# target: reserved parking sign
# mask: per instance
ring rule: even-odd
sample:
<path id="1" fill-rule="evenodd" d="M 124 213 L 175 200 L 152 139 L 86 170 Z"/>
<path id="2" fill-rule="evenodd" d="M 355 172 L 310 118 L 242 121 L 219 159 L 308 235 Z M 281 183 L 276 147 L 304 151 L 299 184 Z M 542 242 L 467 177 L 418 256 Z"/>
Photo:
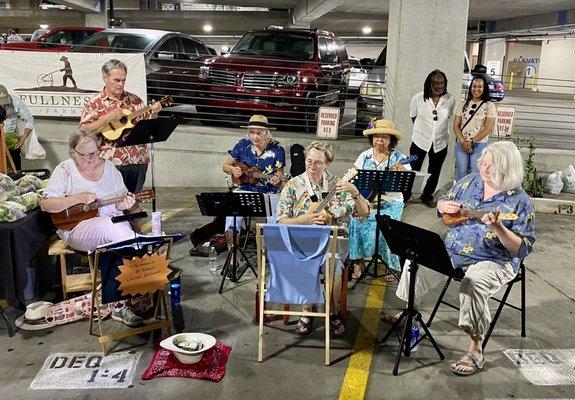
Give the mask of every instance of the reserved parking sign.
<path id="1" fill-rule="evenodd" d="M 338 135 L 339 124 L 340 110 L 339 108 L 331 107 L 320 107 L 318 113 L 318 117 L 316 133 L 317 138 L 321 139 L 325 139 L 336 140 Z"/>

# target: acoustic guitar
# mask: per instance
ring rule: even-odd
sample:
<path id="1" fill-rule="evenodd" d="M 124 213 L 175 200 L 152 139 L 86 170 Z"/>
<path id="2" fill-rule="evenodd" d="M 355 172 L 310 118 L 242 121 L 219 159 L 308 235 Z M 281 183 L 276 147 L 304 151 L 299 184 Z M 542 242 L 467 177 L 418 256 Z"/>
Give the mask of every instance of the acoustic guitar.
<path id="1" fill-rule="evenodd" d="M 332 215 L 326 208 L 337 192 L 335 185 L 327 194 L 322 201 L 317 202 L 313 202 L 308 209 L 307 214 L 318 213 L 322 213 L 324 218 L 324 223 L 327 224 L 331 221 Z M 357 174 L 357 170 L 352 168 L 353 169 L 348 170 L 346 174 L 340 179 L 344 182 L 348 182 L 354 178 Z"/>
<path id="2" fill-rule="evenodd" d="M 116 203 L 122 200 L 125 196 L 125 195 L 117 197 L 103 200 L 97 200 L 89 204 L 76 204 L 60 212 L 51 214 L 51 218 L 54 225 L 57 229 L 68 230 L 72 229 L 81 221 L 96 217 L 98 214 L 98 208 Z M 153 199 L 155 194 L 153 189 L 146 189 L 134 195 L 135 199 L 139 201 L 144 201 Z"/>
<path id="3" fill-rule="evenodd" d="M 242 171 L 242 175 L 238 177 L 232 176 L 232 182 L 237 186 L 247 183 L 251 184 L 255 184 L 259 181 L 264 180 L 268 180 L 273 177 L 273 173 L 267 173 L 262 171 L 256 167 L 250 167 L 243 163 L 238 163 L 234 166 L 239 167 Z M 278 185 L 281 189 L 290 178 L 289 176 L 283 175 Z"/>
<path id="4" fill-rule="evenodd" d="M 107 139 L 113 141 L 121 137 L 125 130 L 133 128 L 135 125 L 132 121 L 133 119 L 151 111 L 152 107 L 152 104 L 144 108 L 133 112 L 125 109 L 123 109 L 124 116 L 118 120 L 114 120 L 109 123 L 103 128 L 102 135 Z M 171 96 L 167 96 L 158 101 L 164 108 L 172 104 L 173 100 Z"/>
<path id="5" fill-rule="evenodd" d="M 376 197 L 377 195 L 377 190 L 360 190 L 361 195 L 371 203 Z M 419 156 L 415 155 L 413 155 L 406 158 L 402 159 L 398 161 L 398 164 L 405 165 L 417 160 Z M 386 201 L 387 200 L 392 199 L 389 197 L 384 196 L 386 195 L 382 195 L 382 200 Z"/>
<path id="6" fill-rule="evenodd" d="M 494 214 L 498 220 L 507 221 L 513 221 L 518 219 L 517 215 L 513 213 L 505 213 L 497 211 L 480 211 L 462 208 L 459 212 L 451 214 L 445 213 L 442 216 L 442 220 L 445 225 L 452 226 L 459 224 L 471 219 L 480 219 L 486 214 L 490 213 L 494 213 Z"/>

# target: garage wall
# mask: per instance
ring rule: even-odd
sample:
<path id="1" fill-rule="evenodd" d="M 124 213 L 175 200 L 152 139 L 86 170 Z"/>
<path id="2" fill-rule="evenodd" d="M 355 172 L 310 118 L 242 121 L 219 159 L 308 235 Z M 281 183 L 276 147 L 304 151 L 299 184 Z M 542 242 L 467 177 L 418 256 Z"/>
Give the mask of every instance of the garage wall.
<path id="1" fill-rule="evenodd" d="M 541 59 L 539 73 L 540 80 L 539 91 L 554 93 L 562 93 L 575 95 L 575 39 L 566 39 L 562 40 L 557 40 L 543 41 L 541 49 Z M 546 78 L 553 80 L 544 80 Z"/>

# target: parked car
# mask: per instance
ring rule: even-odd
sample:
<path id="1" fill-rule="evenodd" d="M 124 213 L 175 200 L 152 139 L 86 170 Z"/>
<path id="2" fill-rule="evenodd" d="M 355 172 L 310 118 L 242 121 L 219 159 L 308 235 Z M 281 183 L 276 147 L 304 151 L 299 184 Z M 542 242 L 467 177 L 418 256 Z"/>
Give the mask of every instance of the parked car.
<path id="1" fill-rule="evenodd" d="M 183 33 L 158 30 L 140 29 L 108 29 L 95 34 L 82 43 L 71 48 L 69 52 L 76 52 L 99 53 L 103 52 L 120 53 L 140 52 L 144 54 L 146 66 L 148 96 L 152 99 L 157 99 L 170 94 L 176 103 L 194 104 L 196 96 L 198 71 L 202 61 L 206 58 L 212 56 L 209 50 L 201 41 Z"/>
<path id="2" fill-rule="evenodd" d="M 355 57 L 349 57 L 350 69 L 350 73 L 348 89 L 348 93 L 358 94 L 360 86 L 367 77 L 368 71 L 374 64 L 375 60 L 368 58 L 359 59 Z"/>
<path id="3" fill-rule="evenodd" d="M 3 50 L 37 51 L 62 52 L 69 50 L 72 45 L 80 43 L 96 33 L 103 30 L 103 28 L 95 27 L 57 27 L 50 30 L 35 41 L 5 44 L 0 46 Z"/>
<path id="4" fill-rule="evenodd" d="M 357 101 L 357 110 L 355 128 L 355 135 L 361 135 L 363 130 L 366 129 L 370 120 L 375 117 L 380 117 L 383 115 L 384 99 L 384 90 L 386 67 L 386 45 L 378 57 L 368 74 L 366 79 L 360 86 Z M 464 54 L 464 67 L 462 83 L 462 90 L 467 92 L 473 74 L 483 73 L 488 81 L 490 98 L 494 101 L 502 101 L 505 95 L 505 89 L 503 83 L 488 75 L 485 75 L 486 69 L 482 72 L 481 67 L 470 72 L 467 54 Z"/>
<path id="5" fill-rule="evenodd" d="M 202 84 L 197 105 L 198 112 L 204 121 L 212 120 L 223 114 L 233 114 L 246 115 L 258 112 L 266 114 L 273 121 L 283 120 L 290 126 L 303 126 L 308 132 L 315 131 L 317 110 L 319 106 L 326 105 L 339 107 L 343 113 L 349 77 L 349 63 L 346 50 L 342 42 L 333 33 L 312 29 L 288 29 L 272 26 L 265 29 L 254 30 L 245 34 L 228 54 L 207 59 L 200 68 L 199 80 Z"/>

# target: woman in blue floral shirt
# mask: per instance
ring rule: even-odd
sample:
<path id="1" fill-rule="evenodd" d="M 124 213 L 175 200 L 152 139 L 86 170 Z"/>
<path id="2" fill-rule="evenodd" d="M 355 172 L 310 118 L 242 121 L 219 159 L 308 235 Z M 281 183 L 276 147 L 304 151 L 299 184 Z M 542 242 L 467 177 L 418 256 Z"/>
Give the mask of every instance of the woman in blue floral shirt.
<path id="1" fill-rule="evenodd" d="M 451 371 L 459 375 L 471 375 L 484 366 L 482 343 L 491 320 L 488 299 L 516 276 L 521 262 L 532 251 L 535 241 L 533 208 L 529 197 L 521 187 L 523 176 L 523 163 L 518 149 L 512 142 L 494 142 L 483 150 L 478 160 L 479 173 L 472 173 L 459 180 L 437 205 L 439 214 L 456 214 L 463 208 L 484 212 L 482 218 L 468 220 L 448 228 L 445 245 L 455 268 L 462 268 L 466 271 L 460 286 L 460 313 L 458 326 L 471 337 L 468 352 L 458 361 L 451 364 Z M 415 308 L 420 305 L 423 297 L 431 288 L 444 281 L 445 277 L 429 268 L 420 268 L 418 273 L 415 291 Z M 396 293 L 399 298 L 407 301 L 409 285 L 409 268 L 405 268 Z M 498 220 L 496 211 L 516 214 L 517 219 L 508 221 Z"/>

